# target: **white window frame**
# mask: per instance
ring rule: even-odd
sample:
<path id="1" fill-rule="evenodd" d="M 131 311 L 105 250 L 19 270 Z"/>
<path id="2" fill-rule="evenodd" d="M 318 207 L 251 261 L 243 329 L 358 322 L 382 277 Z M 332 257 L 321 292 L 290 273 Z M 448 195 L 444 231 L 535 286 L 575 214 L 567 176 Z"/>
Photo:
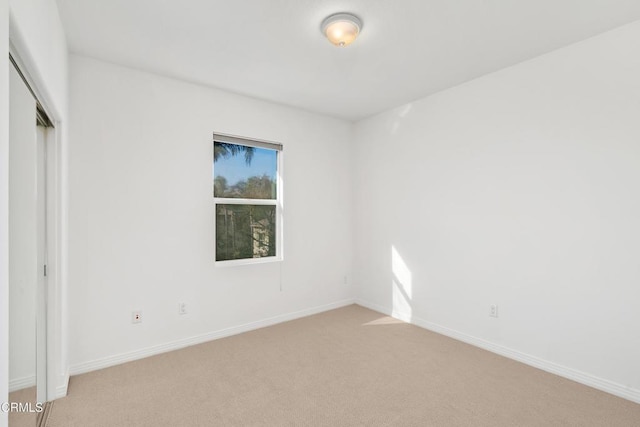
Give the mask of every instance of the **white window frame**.
<path id="1" fill-rule="evenodd" d="M 257 199 L 229 198 L 215 197 L 215 192 L 213 197 L 214 203 L 213 209 L 214 213 L 214 258 L 215 266 L 220 267 L 250 265 L 283 261 L 283 157 L 283 145 L 279 143 L 264 140 L 214 132 L 213 137 L 211 158 L 213 166 L 213 172 L 212 177 L 215 177 L 215 162 L 213 162 L 215 142 L 221 142 L 260 148 L 266 148 L 276 151 L 276 199 Z M 276 255 L 272 256 L 256 258 L 248 258 L 232 260 L 217 260 L 217 232 L 216 228 L 217 220 L 217 204 L 256 205 L 270 205 L 276 207 L 275 231 L 276 241 Z"/>

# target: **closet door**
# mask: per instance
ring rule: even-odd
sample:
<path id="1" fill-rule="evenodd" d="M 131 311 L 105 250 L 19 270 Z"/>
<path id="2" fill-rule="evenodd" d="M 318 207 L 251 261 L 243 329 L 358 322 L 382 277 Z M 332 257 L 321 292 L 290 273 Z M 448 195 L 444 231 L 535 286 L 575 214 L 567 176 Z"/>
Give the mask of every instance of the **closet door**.
<path id="1" fill-rule="evenodd" d="M 10 79 L 9 166 L 9 382 L 10 392 L 32 388 L 32 396 L 27 397 L 31 402 L 35 402 L 36 368 L 36 327 L 39 274 L 38 239 L 38 163 L 37 146 L 36 101 L 15 68 L 10 66 Z"/>

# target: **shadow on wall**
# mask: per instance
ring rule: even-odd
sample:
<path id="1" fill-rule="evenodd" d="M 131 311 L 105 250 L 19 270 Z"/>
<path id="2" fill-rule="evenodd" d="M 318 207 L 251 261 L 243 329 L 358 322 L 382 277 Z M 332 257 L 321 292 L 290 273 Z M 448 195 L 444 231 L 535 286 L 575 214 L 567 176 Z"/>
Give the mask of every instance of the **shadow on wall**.
<path id="1" fill-rule="evenodd" d="M 399 108 L 397 113 L 397 117 L 394 121 L 391 126 L 390 133 L 392 135 L 396 134 L 399 129 L 400 125 L 400 123 L 405 116 L 411 111 L 413 104 L 408 104 L 404 106 Z"/>
<path id="2" fill-rule="evenodd" d="M 392 316 L 399 319 L 409 322 L 412 316 L 412 273 L 404 260 L 396 248 L 392 245 L 391 249 L 392 271 Z"/>

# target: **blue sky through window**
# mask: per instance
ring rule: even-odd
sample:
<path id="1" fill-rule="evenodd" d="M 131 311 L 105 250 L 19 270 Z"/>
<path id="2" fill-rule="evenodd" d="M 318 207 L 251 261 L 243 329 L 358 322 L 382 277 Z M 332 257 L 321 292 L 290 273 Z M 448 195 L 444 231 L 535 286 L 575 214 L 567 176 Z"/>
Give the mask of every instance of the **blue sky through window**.
<path id="1" fill-rule="evenodd" d="M 275 181 L 277 176 L 277 151 L 256 147 L 250 165 L 246 164 L 244 153 L 240 153 L 236 155 L 225 158 L 220 158 L 214 162 L 214 166 L 213 170 L 214 174 L 213 178 L 220 176 L 226 178 L 228 186 L 232 186 L 243 180 L 247 180 L 249 177 L 266 175 Z"/>

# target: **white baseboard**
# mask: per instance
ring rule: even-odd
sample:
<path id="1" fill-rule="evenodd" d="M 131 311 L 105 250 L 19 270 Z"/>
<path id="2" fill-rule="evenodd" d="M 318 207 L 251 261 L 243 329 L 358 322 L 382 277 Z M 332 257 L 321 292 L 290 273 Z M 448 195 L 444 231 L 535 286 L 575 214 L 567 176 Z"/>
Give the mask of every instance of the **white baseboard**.
<path id="1" fill-rule="evenodd" d="M 68 388 L 68 384 L 67 384 L 56 387 L 56 389 L 54 399 L 58 399 L 64 397 L 66 397 Z"/>
<path id="2" fill-rule="evenodd" d="M 55 394 L 54 399 L 58 399 L 66 396 L 67 395 L 69 379 L 69 374 L 67 371 L 64 375 L 62 375 L 63 379 L 63 383 L 57 386 L 55 390 Z"/>
<path id="3" fill-rule="evenodd" d="M 36 375 L 31 375 L 33 376 L 28 376 L 20 378 L 13 379 L 9 381 L 9 392 L 12 392 L 26 388 L 31 387 L 36 385 Z"/>
<path id="4" fill-rule="evenodd" d="M 34 386 L 36 386 L 36 376 L 34 375 L 12 380 L 9 383 L 9 392 L 15 391 Z M 57 399 L 61 397 L 65 397 L 67 393 L 68 383 L 69 376 L 67 374 L 65 378 L 64 384 L 57 386 L 55 390 L 55 394 L 53 399 Z"/>
<path id="5" fill-rule="evenodd" d="M 350 305 L 355 303 L 355 299 L 347 299 L 324 305 L 284 314 L 261 320 L 196 336 L 178 340 L 126 353 L 119 354 L 99 359 L 81 363 L 70 367 L 70 375 L 76 375 L 136 360 L 155 355 L 214 340 L 254 330 L 323 312 Z"/>
<path id="6" fill-rule="evenodd" d="M 391 309 L 380 305 L 356 298 L 356 304 L 426 329 L 489 351 L 551 373 L 617 396 L 640 404 L 640 390 L 636 389 L 561 365 L 515 350 L 442 326 L 408 314 L 395 312 Z"/>

